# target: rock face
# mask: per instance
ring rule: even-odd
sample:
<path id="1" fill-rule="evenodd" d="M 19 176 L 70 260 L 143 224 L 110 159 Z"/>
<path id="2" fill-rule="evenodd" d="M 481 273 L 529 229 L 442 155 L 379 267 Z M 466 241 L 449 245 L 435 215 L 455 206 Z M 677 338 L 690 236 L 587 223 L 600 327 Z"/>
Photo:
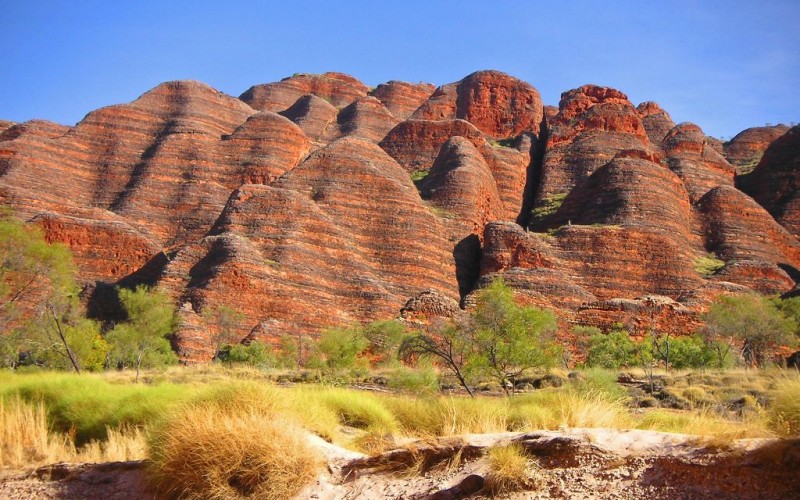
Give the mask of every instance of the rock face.
<path id="1" fill-rule="evenodd" d="M 283 111 L 290 107 L 296 100 L 304 95 L 312 94 L 328 101 L 334 106 L 338 108 L 346 106 L 358 99 L 367 95 L 369 89 L 360 81 L 348 75 L 332 72 L 319 75 L 307 74 L 298 74 L 274 83 L 253 86 L 241 95 L 240 99 L 255 109 L 276 112 Z"/>
<path id="2" fill-rule="evenodd" d="M 782 294 L 797 288 L 800 266 L 799 129 L 751 128 L 724 145 L 709 139 L 695 124 L 674 124 L 666 111 L 651 101 L 635 107 L 621 91 L 591 84 L 563 93 L 558 108 L 543 105 L 536 88 L 498 71 L 481 71 L 441 87 L 392 81 L 372 89 L 344 74 L 301 75 L 249 88 L 238 100 L 196 81 L 163 83 L 133 102 L 95 110 L 73 128 L 39 120 L 22 123 L 0 122 L 0 203 L 42 229 L 49 241 L 65 242 L 72 250 L 88 294 L 146 282 L 170 292 L 182 323 L 175 344 L 183 361 L 210 360 L 214 325 L 206 324 L 202 312 L 223 303 L 245 314 L 235 339 L 277 341 L 281 335 L 314 336 L 326 327 L 398 316 L 421 327 L 434 317 L 462 315 L 476 290 L 500 276 L 516 290 L 519 301 L 556 309 L 565 333 L 572 322 L 608 327 L 616 321 L 646 329 L 644 318 L 662 317 L 683 332 L 698 326 L 698 315 L 717 294 L 751 290 Z M 713 255 L 725 265 L 710 277 L 697 264 Z M 97 298 L 95 315 L 112 319 Z M 741 173 L 764 152 L 751 174 Z"/>
<path id="3" fill-rule="evenodd" d="M 785 125 L 778 125 L 776 126 L 755 127 L 744 130 L 723 145 L 724 156 L 736 169 L 738 174 L 745 174 L 751 172 L 759 163 L 765 151 L 770 144 L 789 130 L 789 127 Z"/>
<path id="4" fill-rule="evenodd" d="M 760 204 L 782 225 L 796 237 L 800 238 L 800 126 L 795 126 L 772 143 L 766 150 L 758 165 L 753 172 L 741 180 L 740 184 L 743 190 L 750 195 Z"/>

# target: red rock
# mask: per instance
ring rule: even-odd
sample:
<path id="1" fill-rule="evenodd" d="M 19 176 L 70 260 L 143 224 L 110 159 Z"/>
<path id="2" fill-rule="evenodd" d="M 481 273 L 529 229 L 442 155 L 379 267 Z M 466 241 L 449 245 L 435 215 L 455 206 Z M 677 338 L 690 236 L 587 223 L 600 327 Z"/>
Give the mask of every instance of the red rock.
<path id="1" fill-rule="evenodd" d="M 647 101 L 638 105 L 636 109 L 651 143 L 655 145 L 660 145 L 668 133 L 675 125 L 669 114 L 656 103 L 651 101 Z"/>
<path id="2" fill-rule="evenodd" d="M 296 166 L 310 151 L 310 143 L 301 129 L 287 118 L 271 112 L 260 112 L 251 116 L 229 136 L 224 136 L 221 145 L 222 153 L 227 158 L 239 158 L 240 174 L 240 183 L 248 183 L 269 184 L 278 177 Z M 231 180 L 221 178 L 221 183 L 231 185 Z"/>
<path id="3" fill-rule="evenodd" d="M 678 174 L 684 182 L 693 202 L 698 200 L 710 190 L 718 186 L 732 186 L 735 172 L 733 168 L 722 155 L 709 145 L 706 136 L 698 126 L 688 123 L 682 123 L 673 128 L 664 139 L 662 144 L 667 157 L 669 168 Z"/>
<path id="4" fill-rule="evenodd" d="M 409 297 L 430 288 L 454 299 L 458 297 L 452 253 L 447 243 L 445 228 L 423 203 L 405 171 L 377 147 L 361 139 L 344 138 L 316 152 L 272 186 L 245 186 L 234 192 L 212 232 L 197 249 L 187 248 L 174 259 L 162 284 L 178 296 L 187 297 L 195 312 L 235 295 L 237 308 L 247 316 L 238 335 L 245 338 L 255 325 L 268 321 L 259 331 L 269 341 L 283 334 L 316 335 L 325 327 L 394 316 Z M 193 331 L 187 332 L 185 356 L 210 358 L 210 348 Z"/>
<path id="5" fill-rule="evenodd" d="M 478 130 L 468 122 L 461 120 L 431 121 L 424 120 L 407 120 L 391 130 L 379 145 L 409 172 L 424 172 L 430 169 L 445 142 L 452 137 L 463 137 L 469 140 L 480 152 L 491 171 L 503 204 L 502 220 L 517 220 L 522 209 L 531 160 L 531 137 L 524 135 L 518 139 L 513 147 L 506 147 L 499 144 L 487 142 Z"/>
<path id="6" fill-rule="evenodd" d="M 298 74 L 277 82 L 253 86 L 241 95 L 240 99 L 255 109 L 276 112 L 284 111 L 293 105 L 303 95 L 312 94 L 326 100 L 336 107 L 341 108 L 350 104 L 356 100 L 367 95 L 369 89 L 360 81 L 350 76 L 333 72 L 329 72 L 320 75 L 308 74 Z"/>
<path id="7" fill-rule="evenodd" d="M 426 83 L 413 84 L 394 80 L 392 81 L 378 85 L 375 89 L 369 92 L 370 95 L 379 99 L 397 120 L 404 120 L 410 117 L 433 93 L 435 89 L 433 85 Z"/>
<path id="8" fill-rule="evenodd" d="M 63 243 L 71 248 L 74 262 L 81 271 L 82 281 L 98 281 L 119 280 L 139 270 L 155 255 L 161 252 L 160 246 L 137 231 L 121 219 L 110 214 L 98 214 L 98 219 L 80 218 L 46 214 L 38 218 L 35 222 L 43 229 L 46 241 Z"/>
<path id="9" fill-rule="evenodd" d="M 370 91 L 358 81 L 341 74 L 306 75 L 252 88 L 242 96 L 262 111 L 197 82 L 169 82 L 130 103 L 96 110 L 73 128 L 41 121 L 0 125 L 0 202 L 43 227 L 47 239 L 71 246 L 83 281 L 96 281 L 95 296 L 115 283 L 156 285 L 172 294 L 182 322 L 175 344 L 183 361 L 210 360 L 214 327 L 205 323 L 202 311 L 224 303 L 246 314 L 235 339 L 276 341 L 283 334 L 312 338 L 325 327 L 397 316 L 422 328 L 441 315 L 462 316 L 457 303 L 474 304 L 474 291 L 500 276 L 513 287 L 519 302 L 556 309 L 566 341 L 570 324 L 583 323 L 605 327 L 621 320 L 640 333 L 653 318 L 686 332 L 696 329 L 698 316 L 718 294 L 754 290 L 776 294 L 795 289 L 800 261 L 800 241 L 772 218 L 791 229 L 799 224 L 797 134 L 793 130 L 772 142 L 755 172 L 736 181 L 768 210 L 733 187 L 734 169 L 720 153 L 722 146 L 690 123 L 673 126 L 668 114 L 653 102 L 634 107 L 621 91 L 589 85 L 564 93 L 558 109 L 543 107 L 535 88 L 499 72 L 479 72 L 441 88 L 392 82 Z M 745 134 L 728 144 L 728 152 L 745 156 L 766 146 L 765 131 Z M 714 276 L 700 276 L 694 263 L 710 251 L 726 262 Z M 553 209 L 529 226 L 550 233 L 532 233 L 523 228 L 531 207 Z M 416 190 L 408 173 L 429 172 Z M 538 128 L 546 121 L 546 144 Z"/>
<path id="10" fill-rule="evenodd" d="M 23 123 L 17 124 L 10 122 L 0 122 L 0 142 L 16 139 L 24 135 L 30 135 L 38 137 L 54 139 L 62 136 L 69 131 L 69 127 L 45 120 L 31 120 Z"/>
<path id="11" fill-rule="evenodd" d="M 749 194 L 795 237 L 800 238 L 800 126 L 796 126 L 771 143 L 757 167 L 752 173 L 741 179 L 740 183 L 743 190 Z"/>
<path id="12" fill-rule="evenodd" d="M 456 105 L 457 97 L 457 83 L 453 83 L 436 88 L 432 95 L 410 115 L 409 119 L 414 120 L 419 120 L 438 121 L 455 119 L 457 115 Z"/>
<path id="13" fill-rule="evenodd" d="M 378 144 L 399 122 L 376 97 L 364 97 L 345 107 L 339 114 L 337 120 L 341 136 L 350 136 L 365 139 Z"/>
<path id="14" fill-rule="evenodd" d="M 498 71 L 479 71 L 468 76 L 460 81 L 438 88 L 425 104 L 419 107 L 411 118 L 428 120 L 461 119 L 467 120 L 483 133 L 492 138 L 501 139 L 515 137 L 526 131 L 538 135 L 543 116 L 543 108 L 539 92 L 529 84 Z"/>
<path id="15" fill-rule="evenodd" d="M 502 205 L 495 181 L 491 171 L 477 148 L 466 138 L 456 136 L 449 139 L 443 146 L 429 174 L 420 184 L 420 191 L 424 199 L 428 200 L 435 206 L 453 216 L 463 225 L 461 233 L 482 236 L 484 226 L 489 222 L 501 219 Z"/>
<path id="16" fill-rule="evenodd" d="M 461 120 L 446 120 L 436 121 L 415 119 L 404 121 L 393 128 L 379 144 L 381 148 L 393 158 L 408 172 L 423 171 L 428 171 L 432 165 L 442 146 L 450 137 L 459 136 L 467 138 L 475 145 L 480 147 L 484 141 L 482 134 L 471 123 Z"/>
<path id="17" fill-rule="evenodd" d="M 735 167 L 738 174 L 750 173 L 758 164 L 769 145 L 778 138 L 785 134 L 790 128 L 785 125 L 778 125 L 776 126 L 770 126 L 749 128 L 739 133 L 733 139 L 723 144 L 724 155 L 729 162 Z"/>
<path id="18" fill-rule="evenodd" d="M 0 120 L 0 140 L 6 140 L 1 138 L 4 131 L 13 126 L 17 124 L 14 122 L 9 121 L 5 120 Z"/>
<path id="19" fill-rule="evenodd" d="M 539 188 L 536 197 L 536 206 L 541 207 L 554 197 L 563 196 L 571 191 L 575 185 L 585 179 L 601 166 L 607 163 L 623 150 L 642 150 L 646 155 L 653 154 L 643 125 L 636 110 L 624 94 L 611 88 L 587 85 L 582 87 L 563 93 L 558 114 L 548 122 L 548 135 Z"/>
<path id="20" fill-rule="evenodd" d="M 455 117 L 467 120 L 488 136 L 495 138 L 503 138 L 516 137 L 525 131 L 538 135 L 543 116 L 543 108 L 539 92 L 529 84 L 505 74 L 495 71 L 479 71 L 468 76 L 459 83 Z"/>
<path id="21" fill-rule="evenodd" d="M 790 290 L 794 286 L 792 280 L 780 268 L 800 269 L 800 243 L 782 227 L 760 206 L 752 199 L 731 186 L 721 186 L 708 192 L 697 204 L 703 218 L 706 243 L 706 247 L 718 255 L 731 266 L 738 261 L 753 262 L 748 264 L 740 263 L 735 267 L 724 269 L 722 274 L 727 281 L 754 287 L 765 293 Z"/>
<path id="22" fill-rule="evenodd" d="M 428 176 L 422 180 L 419 187 L 423 198 L 431 203 L 442 218 L 449 231 L 449 240 L 452 248 L 456 266 L 456 275 L 462 295 L 468 293 L 473 287 L 478 276 L 483 228 L 488 222 L 500 219 L 502 215 L 502 204 L 494 178 L 482 155 L 468 139 L 456 136 L 449 139 L 443 146 Z"/>
<path id="23" fill-rule="evenodd" d="M 338 136 L 338 127 L 336 127 L 336 119 L 339 111 L 332 105 L 322 98 L 309 94 L 299 98 L 291 107 L 280 113 L 294 122 L 302 129 L 306 136 L 318 145 L 327 144 L 327 138 Z"/>

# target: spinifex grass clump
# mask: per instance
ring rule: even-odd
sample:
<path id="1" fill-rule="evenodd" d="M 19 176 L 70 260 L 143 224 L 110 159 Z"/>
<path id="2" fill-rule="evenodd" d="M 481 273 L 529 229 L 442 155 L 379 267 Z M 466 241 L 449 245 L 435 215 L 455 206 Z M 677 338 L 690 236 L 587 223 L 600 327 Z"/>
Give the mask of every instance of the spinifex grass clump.
<path id="1" fill-rule="evenodd" d="M 779 382 L 776 388 L 773 402 L 769 411 L 771 427 L 781 435 L 788 436 L 800 436 L 800 379 L 787 379 Z"/>
<path id="2" fill-rule="evenodd" d="M 99 462 L 137 460 L 145 458 L 145 441 L 141 430 L 136 428 L 108 429 L 107 439 L 103 441 L 92 441 L 80 448 L 76 448 L 69 435 L 53 431 L 47 420 L 47 413 L 43 402 L 29 403 L 17 397 L 0 398 L 0 468 L 10 468 L 15 469 L 64 461 L 75 462 Z"/>
<path id="3" fill-rule="evenodd" d="M 251 385 L 246 385 L 242 391 L 226 390 L 178 408 L 151 432 L 150 445 L 153 478 L 160 491 L 168 495 L 192 499 L 222 499 L 239 498 L 282 499 L 294 497 L 319 472 L 322 462 L 318 452 L 310 447 L 304 430 L 285 408 L 276 390 L 267 387 L 262 391 Z"/>
<path id="4" fill-rule="evenodd" d="M 108 429 L 118 429 L 124 427 L 142 427 L 156 421 L 164 411 L 194 396 L 198 390 L 190 386 L 180 386 L 169 384 L 154 386 L 111 384 L 97 376 L 45 372 L 32 375 L 4 377 L 0 396 L 7 397 L 15 396 L 32 403 L 42 402 L 47 411 L 48 419 L 54 431 L 74 434 L 75 445 L 81 446 L 93 440 L 105 440 L 108 436 Z"/>
<path id="5" fill-rule="evenodd" d="M 494 495 L 523 490 L 530 490 L 536 488 L 540 482 L 537 472 L 536 464 L 527 456 L 522 447 L 516 444 L 492 448 L 488 453 L 489 471 L 485 479 L 485 490 Z"/>

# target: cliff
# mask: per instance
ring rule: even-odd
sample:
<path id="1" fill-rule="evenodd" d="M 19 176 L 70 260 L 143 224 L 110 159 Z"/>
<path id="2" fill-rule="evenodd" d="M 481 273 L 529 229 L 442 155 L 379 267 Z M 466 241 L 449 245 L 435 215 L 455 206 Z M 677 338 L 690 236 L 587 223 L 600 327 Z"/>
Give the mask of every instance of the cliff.
<path id="1" fill-rule="evenodd" d="M 444 86 L 390 81 L 371 89 L 353 77 L 337 73 L 295 75 L 278 82 L 252 86 L 237 99 L 196 81 L 162 83 L 133 102 L 92 111 L 73 128 L 40 120 L 17 124 L 0 120 L 0 202 L 43 230 L 50 241 L 65 242 L 72 250 L 85 288 L 100 312 L 110 284 L 149 283 L 170 292 L 183 323 L 175 342 L 184 361 L 203 361 L 213 355 L 202 311 L 223 303 L 245 314 L 237 336 L 275 341 L 281 334 L 316 335 L 327 326 L 429 312 L 452 315 L 454 304 L 469 306 L 472 292 L 495 277 L 503 277 L 521 301 L 556 309 L 565 332 L 571 322 L 606 326 L 619 321 L 643 328 L 657 313 L 683 332 L 697 328 L 698 316 L 718 294 L 746 290 L 773 294 L 796 289 L 800 272 L 800 129 L 780 126 L 748 129 L 725 144 L 707 137 L 696 124 L 676 124 L 656 102 L 634 104 L 619 90 L 590 84 L 563 93 L 558 107 L 544 105 L 534 86 L 498 71 L 481 71 Z M 697 263 L 711 254 L 725 265 L 710 276 Z"/>

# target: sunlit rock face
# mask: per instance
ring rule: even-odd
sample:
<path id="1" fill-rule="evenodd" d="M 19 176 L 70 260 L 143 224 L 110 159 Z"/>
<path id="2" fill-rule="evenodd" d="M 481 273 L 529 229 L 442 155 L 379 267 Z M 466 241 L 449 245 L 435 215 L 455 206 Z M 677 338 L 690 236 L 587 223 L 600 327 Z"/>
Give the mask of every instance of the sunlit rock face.
<path id="1" fill-rule="evenodd" d="M 182 322 L 174 343 L 184 362 L 206 361 L 213 357 L 212 326 L 202 318 L 206 308 L 226 304 L 244 314 L 236 336 L 273 342 L 285 334 L 316 336 L 326 327 L 399 316 L 422 325 L 432 316 L 453 318 L 472 303 L 476 289 L 501 276 L 522 302 L 552 308 L 560 316 L 563 335 L 574 322 L 608 327 L 617 321 L 643 328 L 656 311 L 686 332 L 697 328 L 699 315 L 718 294 L 750 290 L 773 294 L 796 289 L 800 265 L 799 128 L 761 127 L 744 131 L 726 144 L 710 139 L 695 124 L 674 124 L 668 113 L 653 101 L 634 106 L 620 90 L 590 84 L 563 93 L 559 106 L 545 106 L 533 85 L 497 71 L 479 71 L 446 86 L 391 81 L 372 88 L 343 73 L 299 74 L 278 82 L 254 85 L 237 99 L 192 80 L 163 83 L 132 102 L 94 110 L 73 128 L 40 120 L 16 124 L 0 120 L 0 202 L 21 218 L 41 227 L 47 239 L 69 245 L 95 311 L 103 318 L 102 298 L 89 292 L 144 283 L 169 291 Z M 700 258 L 718 258 L 721 268 L 710 276 L 698 269 Z"/>

